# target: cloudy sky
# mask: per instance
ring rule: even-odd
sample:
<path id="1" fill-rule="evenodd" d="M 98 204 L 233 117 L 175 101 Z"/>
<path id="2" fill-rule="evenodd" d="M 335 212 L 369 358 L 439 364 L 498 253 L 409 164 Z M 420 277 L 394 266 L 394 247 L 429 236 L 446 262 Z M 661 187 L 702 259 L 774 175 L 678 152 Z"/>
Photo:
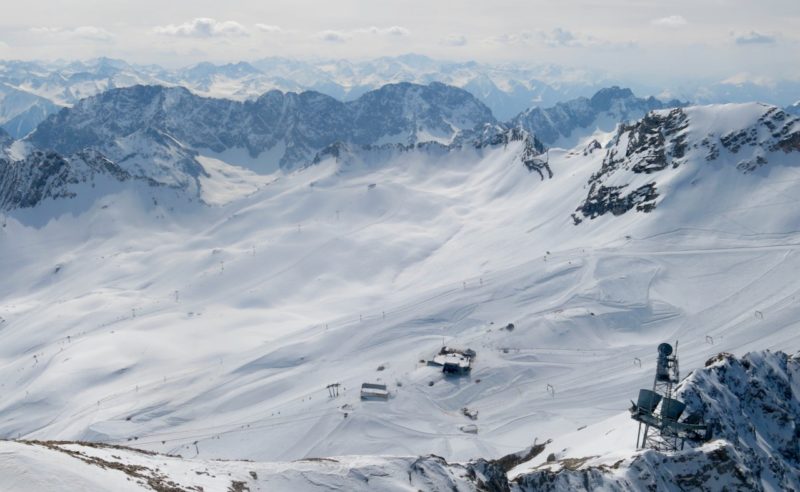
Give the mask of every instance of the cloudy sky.
<path id="1" fill-rule="evenodd" d="M 154 62 L 176 67 L 204 60 L 216 62 L 250 60 L 271 56 L 360 59 L 414 52 L 442 59 L 530 63 L 553 63 L 602 69 L 621 76 L 637 74 L 653 77 L 744 78 L 763 81 L 800 77 L 800 0 L 326 0 L 48 0 L 13 0 L 13 7 L 6 6 L 0 19 L 0 59 L 68 59 L 110 56 L 141 63 Z"/>

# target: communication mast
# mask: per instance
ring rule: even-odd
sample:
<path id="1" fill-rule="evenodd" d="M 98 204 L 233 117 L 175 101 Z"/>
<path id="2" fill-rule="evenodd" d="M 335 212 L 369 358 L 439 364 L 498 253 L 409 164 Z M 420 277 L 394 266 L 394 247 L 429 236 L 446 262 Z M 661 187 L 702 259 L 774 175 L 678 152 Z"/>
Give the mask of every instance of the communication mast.
<path id="1" fill-rule="evenodd" d="M 702 416 L 693 414 L 678 422 L 686 407 L 685 403 L 673 398 L 675 386 L 680 380 L 676 341 L 674 353 L 671 345 L 667 343 L 659 344 L 655 376 L 652 390 L 640 389 L 638 400 L 630 409 L 631 417 L 639 423 L 636 445 L 637 449 L 651 448 L 660 451 L 677 451 L 683 449 L 686 440 L 702 442 L 710 439 L 710 428 L 702 422 Z"/>

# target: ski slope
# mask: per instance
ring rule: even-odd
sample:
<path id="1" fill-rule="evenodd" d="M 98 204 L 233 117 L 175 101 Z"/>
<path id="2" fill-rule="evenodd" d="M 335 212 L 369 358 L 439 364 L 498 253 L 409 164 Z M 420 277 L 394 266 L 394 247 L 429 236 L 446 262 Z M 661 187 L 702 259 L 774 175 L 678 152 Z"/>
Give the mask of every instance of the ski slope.
<path id="1" fill-rule="evenodd" d="M 522 141 L 502 148 L 355 152 L 288 174 L 259 175 L 217 159 L 205 159 L 213 185 L 203 184 L 203 204 L 162 188 L 114 190 L 88 205 L 54 200 L 33 210 L 10 213 L 0 231 L 0 435 L 7 438 L 91 440 L 202 459 L 290 460 L 340 455 L 439 455 L 450 461 L 498 457 L 593 424 L 604 449 L 624 453 L 635 447 L 635 422 L 619 416 L 640 389 L 651 385 L 657 343 L 678 340 L 681 367 L 686 373 L 720 351 L 800 350 L 800 292 L 794 275 L 800 268 L 800 214 L 796 212 L 797 154 L 776 153 L 774 163 L 744 175 L 727 156 L 712 164 L 695 157 L 665 180 L 654 212 L 603 216 L 574 225 L 570 216 L 586 196 L 588 179 L 600 168 L 605 153 L 550 149 L 553 178 L 545 181 L 521 164 Z M 432 359 L 443 345 L 477 351 L 471 376 L 451 379 L 421 361 Z M 385 402 L 359 400 L 359 386 L 365 382 L 386 383 L 392 396 Z M 329 398 L 326 385 L 341 383 L 340 397 Z M 473 422 L 462 413 L 464 408 L 479 415 Z M 475 424 L 477 434 L 461 430 Z"/>

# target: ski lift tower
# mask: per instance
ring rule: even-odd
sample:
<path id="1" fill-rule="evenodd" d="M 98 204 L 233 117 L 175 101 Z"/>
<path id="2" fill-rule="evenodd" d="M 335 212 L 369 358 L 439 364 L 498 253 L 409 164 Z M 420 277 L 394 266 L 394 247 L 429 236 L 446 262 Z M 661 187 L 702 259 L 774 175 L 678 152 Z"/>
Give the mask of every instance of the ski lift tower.
<path id="1" fill-rule="evenodd" d="M 637 435 L 637 449 L 649 448 L 661 451 L 677 451 L 683 449 L 686 438 L 692 441 L 705 441 L 710 439 L 709 427 L 702 423 L 702 415 L 691 415 L 682 421 L 678 421 L 686 407 L 685 403 L 673 398 L 675 385 L 680 381 L 676 341 L 674 353 L 671 344 L 663 343 L 658 346 L 658 354 L 655 377 L 652 390 L 640 389 L 638 400 L 630 409 L 631 417 L 640 423 Z"/>

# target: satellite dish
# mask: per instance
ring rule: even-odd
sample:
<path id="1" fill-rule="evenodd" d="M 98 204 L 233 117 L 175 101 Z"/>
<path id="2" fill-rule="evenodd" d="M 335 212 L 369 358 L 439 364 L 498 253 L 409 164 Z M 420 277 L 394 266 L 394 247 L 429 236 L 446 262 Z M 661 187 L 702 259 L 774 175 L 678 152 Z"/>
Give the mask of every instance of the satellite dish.
<path id="1" fill-rule="evenodd" d="M 658 347 L 658 351 L 661 356 L 668 356 L 672 354 L 673 350 L 673 349 L 671 345 L 667 343 L 661 343 Z"/>

